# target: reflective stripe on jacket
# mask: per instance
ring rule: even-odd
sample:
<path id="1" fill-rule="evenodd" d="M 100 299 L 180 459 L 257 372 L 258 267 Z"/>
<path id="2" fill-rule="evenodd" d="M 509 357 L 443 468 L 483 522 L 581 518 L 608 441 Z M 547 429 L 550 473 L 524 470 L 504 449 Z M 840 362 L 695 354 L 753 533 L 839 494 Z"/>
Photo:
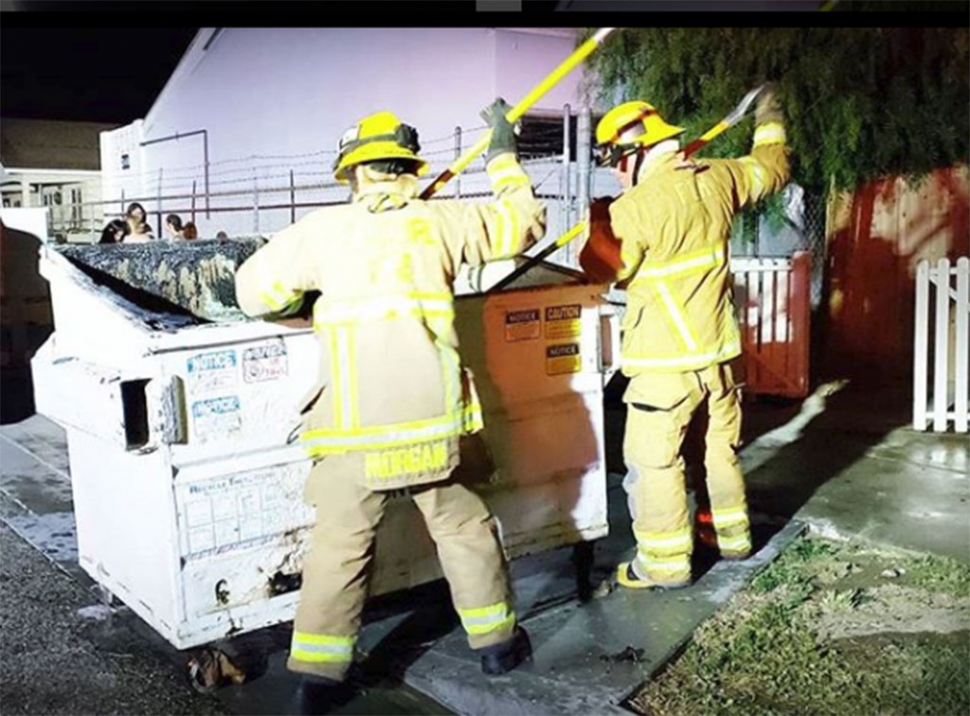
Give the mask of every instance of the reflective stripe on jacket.
<path id="1" fill-rule="evenodd" d="M 700 369 L 735 358 L 741 351 L 741 339 L 732 300 L 729 246 L 733 218 L 738 211 L 781 189 L 790 178 L 784 126 L 775 120 L 756 127 L 753 152 L 742 159 L 684 162 L 678 153 L 664 154 L 642 170 L 638 183 L 610 205 L 611 228 L 621 242 L 622 268 L 617 280 L 627 282 L 628 304 L 623 323 L 622 370 L 628 377 L 645 372 L 680 372 Z"/>
<path id="2" fill-rule="evenodd" d="M 482 429 L 482 415 L 470 371 L 461 367 L 454 321 L 453 282 L 461 264 L 475 265 L 520 254 L 545 234 L 545 208 L 535 199 L 530 180 L 511 153 L 496 156 L 487 166 L 495 197 L 491 203 L 417 199 L 418 182 L 411 176 L 363 187 L 350 204 L 319 209 L 278 234 L 240 267 L 236 277 L 237 300 L 250 317 L 282 312 L 302 300 L 305 291 L 321 291 L 313 309 L 314 327 L 322 344 L 321 393 L 309 413 L 301 440 L 312 456 L 355 451 L 365 452 L 369 485 L 391 488 L 445 478 L 457 464 L 457 437 Z"/>

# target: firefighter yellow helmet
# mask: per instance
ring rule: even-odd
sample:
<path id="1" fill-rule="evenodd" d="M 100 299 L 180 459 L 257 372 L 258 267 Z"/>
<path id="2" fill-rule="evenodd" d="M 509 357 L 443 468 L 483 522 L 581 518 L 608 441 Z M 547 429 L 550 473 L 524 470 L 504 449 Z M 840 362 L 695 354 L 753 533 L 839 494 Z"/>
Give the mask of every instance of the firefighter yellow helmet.
<path id="1" fill-rule="evenodd" d="M 630 154 L 643 147 L 648 147 L 681 134 L 685 129 L 667 124 L 653 106 L 643 101 L 632 101 L 620 105 L 609 111 L 599 122 L 596 129 L 596 139 L 597 161 L 602 166 L 615 166 L 623 156 Z"/>
<path id="2" fill-rule="evenodd" d="M 393 113 L 384 111 L 369 115 L 347 130 L 341 138 L 338 147 L 338 157 L 334 164 L 334 178 L 341 183 L 348 183 L 350 170 L 356 165 L 366 162 L 388 159 L 402 159 L 413 160 L 417 167 L 416 172 L 419 177 L 428 171 L 428 163 L 416 156 L 420 148 L 417 131 L 412 127 L 401 122 Z"/>

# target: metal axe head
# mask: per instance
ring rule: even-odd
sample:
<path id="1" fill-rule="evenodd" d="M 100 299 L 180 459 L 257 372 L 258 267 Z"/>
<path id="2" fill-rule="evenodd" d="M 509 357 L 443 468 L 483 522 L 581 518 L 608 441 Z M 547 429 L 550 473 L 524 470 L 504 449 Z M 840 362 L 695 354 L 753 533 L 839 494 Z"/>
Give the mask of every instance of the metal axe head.
<path id="1" fill-rule="evenodd" d="M 763 90 L 766 85 L 761 85 L 747 93 L 741 101 L 729 115 L 724 119 L 729 126 L 733 126 L 746 116 L 755 100 Z"/>

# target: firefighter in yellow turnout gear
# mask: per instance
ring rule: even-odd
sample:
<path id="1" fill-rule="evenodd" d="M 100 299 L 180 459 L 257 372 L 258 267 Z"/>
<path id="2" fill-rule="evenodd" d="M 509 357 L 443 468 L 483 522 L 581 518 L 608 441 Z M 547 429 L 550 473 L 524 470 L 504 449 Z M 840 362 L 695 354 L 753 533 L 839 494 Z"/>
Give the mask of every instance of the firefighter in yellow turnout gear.
<path id="1" fill-rule="evenodd" d="M 637 545 L 636 560 L 619 566 L 618 583 L 630 588 L 677 587 L 690 585 L 693 544 L 681 449 L 692 415 L 706 401 L 710 412 L 705 451 L 708 490 L 719 549 L 724 558 L 744 559 L 752 549 L 744 482 L 736 452 L 740 444 L 741 406 L 729 363 L 741 353 L 740 333 L 732 302 L 729 243 L 733 218 L 738 211 L 781 189 L 789 180 L 789 162 L 782 114 L 774 87 L 769 85 L 759 94 L 752 152 L 741 159 L 684 161 L 677 137 L 684 131 L 665 122 L 654 107 L 644 102 L 626 102 L 607 113 L 596 128 L 600 164 L 611 166 L 625 192 L 609 206 L 611 231 L 622 242 L 617 282 L 627 282 L 628 307 L 623 321 L 622 372 L 631 379 L 623 399 L 628 407 L 624 449 L 628 472 L 625 482 Z"/>
<path id="2" fill-rule="evenodd" d="M 545 234 L 545 208 L 536 200 L 530 179 L 518 163 L 516 137 L 504 116 L 510 108 L 501 99 L 482 113 L 494 131 L 485 163 L 495 198 L 491 203 L 419 200 L 418 176 L 427 172 L 415 130 L 387 111 L 366 117 L 344 134 L 335 168 L 336 180 L 350 184 L 353 194 L 350 204 L 317 210 L 278 234 L 239 268 L 235 284 L 240 307 L 250 316 L 288 313 L 311 289 L 322 292 L 313 308 L 314 328 L 322 344 L 321 392 L 306 417 L 302 443 L 316 461 L 306 487 L 306 501 L 317 508 L 317 520 L 305 569 L 287 668 L 328 684 L 344 682 L 351 665 L 366 595 L 375 534 L 392 490 L 404 489 L 423 514 L 471 647 L 481 652 L 485 673 L 501 673 L 515 666 L 527 653 L 527 638 L 517 623 L 509 577 L 494 518 L 483 501 L 453 474 L 459 463 L 459 439 L 484 427 L 471 373 L 461 366 L 454 323 L 453 282 L 461 264 L 475 265 L 520 254 Z"/>

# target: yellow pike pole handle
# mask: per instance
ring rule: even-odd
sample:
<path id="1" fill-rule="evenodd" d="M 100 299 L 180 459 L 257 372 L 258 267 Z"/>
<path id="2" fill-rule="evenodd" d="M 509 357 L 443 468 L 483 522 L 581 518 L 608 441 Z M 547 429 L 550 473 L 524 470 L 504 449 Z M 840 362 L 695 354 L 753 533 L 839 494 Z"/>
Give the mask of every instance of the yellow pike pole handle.
<path id="1" fill-rule="evenodd" d="M 602 28 L 584 43 L 506 114 L 506 119 L 513 124 L 517 121 L 543 96 L 567 74 L 593 52 L 615 28 Z M 474 159 L 488 148 L 492 133 L 489 129 L 476 143 L 443 172 L 420 194 L 420 198 L 426 200 L 435 194 L 453 178 L 468 166 Z"/>
<path id="2" fill-rule="evenodd" d="M 685 159 L 700 149 L 728 129 L 739 123 L 747 114 L 751 106 L 764 87 L 763 85 L 750 91 L 734 109 L 722 120 L 681 151 Z M 587 221 L 583 220 L 578 223 L 561 236 L 504 278 L 488 291 L 498 291 L 505 287 L 556 251 L 564 246 L 581 234 L 587 227 Z"/>

